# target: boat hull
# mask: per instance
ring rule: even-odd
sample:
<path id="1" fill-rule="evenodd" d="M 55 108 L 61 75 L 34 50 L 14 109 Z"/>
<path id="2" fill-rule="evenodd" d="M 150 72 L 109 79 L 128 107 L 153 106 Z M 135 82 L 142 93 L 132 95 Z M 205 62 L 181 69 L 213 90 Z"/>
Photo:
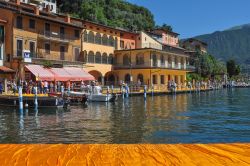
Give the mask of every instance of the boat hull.
<path id="1" fill-rule="evenodd" d="M 62 108 L 64 105 L 64 100 L 62 98 L 54 97 L 39 97 L 37 98 L 38 104 L 38 108 Z M 0 105 L 3 106 L 11 107 L 15 107 L 19 108 L 19 98 L 16 96 L 0 96 Z M 23 97 L 23 108 L 27 107 L 30 108 L 35 108 L 36 106 L 34 100 L 35 102 L 35 98 L 33 97 Z"/>
<path id="2" fill-rule="evenodd" d="M 99 94 L 95 95 L 97 94 L 92 94 L 88 95 L 88 101 L 91 102 L 114 102 L 116 99 L 116 95 L 108 94 L 110 95 Z"/>

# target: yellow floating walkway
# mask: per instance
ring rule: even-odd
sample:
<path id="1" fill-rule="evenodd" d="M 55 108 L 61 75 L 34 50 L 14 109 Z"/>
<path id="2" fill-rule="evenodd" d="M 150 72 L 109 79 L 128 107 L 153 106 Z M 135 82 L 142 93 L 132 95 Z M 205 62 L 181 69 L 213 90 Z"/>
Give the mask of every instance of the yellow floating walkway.
<path id="1" fill-rule="evenodd" d="M 180 144 L 174 145 L 97 145 L 63 145 L 60 144 L 56 145 L 0 145 L 0 159 L 1 165 L 19 165 L 36 166 L 41 165 L 62 166 L 66 165 L 68 166 L 91 165 L 112 165 L 116 166 L 123 165 L 182 165 L 186 166 L 191 165 L 207 166 L 208 165 L 221 165 L 231 166 L 250 165 L 250 144 L 218 144 L 204 145 L 200 144 L 192 145 L 184 145 Z"/>

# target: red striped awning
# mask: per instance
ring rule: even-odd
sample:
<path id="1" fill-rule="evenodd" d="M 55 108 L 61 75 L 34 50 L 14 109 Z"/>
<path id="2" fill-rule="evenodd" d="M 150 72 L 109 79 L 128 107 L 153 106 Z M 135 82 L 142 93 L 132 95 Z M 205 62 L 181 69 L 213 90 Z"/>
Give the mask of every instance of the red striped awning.
<path id="1" fill-rule="evenodd" d="M 82 69 L 80 68 L 68 67 L 63 68 L 72 76 L 71 80 L 74 81 L 82 81 L 91 80 L 95 80 L 95 78 L 93 76 Z"/>
<path id="2" fill-rule="evenodd" d="M 84 69 L 74 67 L 56 68 L 44 68 L 43 66 L 37 65 L 30 65 L 32 64 L 24 66 L 30 71 L 30 72 L 36 76 L 37 80 L 58 81 L 80 81 L 95 80 L 95 78 L 91 75 L 83 70 Z"/>
<path id="3" fill-rule="evenodd" d="M 35 75 L 37 80 L 41 80 L 44 81 L 42 80 L 50 81 L 54 81 L 54 74 L 50 72 L 48 68 L 44 68 L 43 66 L 37 65 L 26 65 L 25 68 L 29 70 L 33 75 Z"/>

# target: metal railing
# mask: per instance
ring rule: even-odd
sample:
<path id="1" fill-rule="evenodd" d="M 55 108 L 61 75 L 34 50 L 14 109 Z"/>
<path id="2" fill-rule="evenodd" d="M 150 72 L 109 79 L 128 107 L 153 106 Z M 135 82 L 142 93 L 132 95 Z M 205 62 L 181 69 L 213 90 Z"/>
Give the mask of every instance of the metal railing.
<path id="1" fill-rule="evenodd" d="M 40 37 L 50 40 L 52 40 L 64 42 L 69 42 L 76 39 L 76 38 L 69 36 L 71 35 L 56 33 L 58 32 L 44 31 L 40 31 L 38 37 Z"/>

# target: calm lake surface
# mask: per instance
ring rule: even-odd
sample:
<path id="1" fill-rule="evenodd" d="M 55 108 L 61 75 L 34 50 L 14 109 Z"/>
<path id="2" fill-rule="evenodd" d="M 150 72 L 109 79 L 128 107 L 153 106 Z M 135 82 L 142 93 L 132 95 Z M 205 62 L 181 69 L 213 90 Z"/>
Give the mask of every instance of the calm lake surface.
<path id="1" fill-rule="evenodd" d="M 121 99 L 115 103 L 91 103 L 86 106 L 73 106 L 66 110 L 40 110 L 36 111 L 31 109 L 22 111 L 4 108 L 0 108 L 0 143 L 120 143 L 217 143 L 244 142 L 250 142 L 250 89 L 235 89 L 231 90 L 221 90 L 191 94 L 182 94 L 174 96 L 162 96 L 148 97 L 145 103 L 142 96 L 138 97 L 132 97 L 123 101 Z"/>

